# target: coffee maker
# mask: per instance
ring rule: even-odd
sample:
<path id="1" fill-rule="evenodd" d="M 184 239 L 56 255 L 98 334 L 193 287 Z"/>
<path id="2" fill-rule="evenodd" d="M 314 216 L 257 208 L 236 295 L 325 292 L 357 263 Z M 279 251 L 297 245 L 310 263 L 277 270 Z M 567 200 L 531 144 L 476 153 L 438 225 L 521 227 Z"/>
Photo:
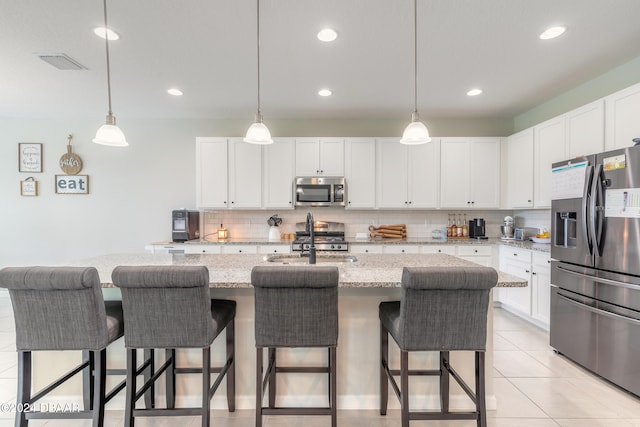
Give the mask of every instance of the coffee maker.
<path id="1" fill-rule="evenodd" d="M 469 237 L 477 239 L 488 239 L 485 234 L 485 220 L 482 218 L 475 218 L 469 221 Z"/>
<path id="2" fill-rule="evenodd" d="M 172 211 L 172 242 L 184 242 L 190 240 L 197 239 L 200 237 L 199 228 L 199 211 L 191 211 L 184 209 Z"/>

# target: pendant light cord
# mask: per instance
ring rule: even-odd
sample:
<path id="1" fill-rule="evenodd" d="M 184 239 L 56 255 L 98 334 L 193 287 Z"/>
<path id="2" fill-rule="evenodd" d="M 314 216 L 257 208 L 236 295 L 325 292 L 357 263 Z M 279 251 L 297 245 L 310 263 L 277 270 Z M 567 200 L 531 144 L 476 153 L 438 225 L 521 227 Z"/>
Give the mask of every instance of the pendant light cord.
<path id="1" fill-rule="evenodd" d="M 260 0 L 257 0 L 257 30 L 256 34 L 257 54 L 257 113 L 260 122 L 262 121 L 260 107 L 260 87 L 261 89 L 260 82 Z"/>
<path id="2" fill-rule="evenodd" d="M 414 113 L 418 114 L 417 113 L 417 0 L 414 0 Z"/>
<path id="3" fill-rule="evenodd" d="M 105 39 L 106 51 L 107 73 L 108 98 L 108 106 L 109 108 L 108 115 L 112 116 L 111 90 L 110 77 L 110 69 L 109 46 L 108 34 L 107 15 L 107 7 L 106 0 L 103 0 L 104 14 Z"/>

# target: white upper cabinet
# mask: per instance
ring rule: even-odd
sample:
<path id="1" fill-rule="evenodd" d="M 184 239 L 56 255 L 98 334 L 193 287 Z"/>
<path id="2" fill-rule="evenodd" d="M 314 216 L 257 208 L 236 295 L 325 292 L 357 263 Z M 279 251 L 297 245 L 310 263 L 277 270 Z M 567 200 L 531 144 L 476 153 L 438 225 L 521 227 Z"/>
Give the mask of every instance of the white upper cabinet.
<path id="1" fill-rule="evenodd" d="M 319 175 L 328 176 L 344 176 L 344 140 L 340 138 L 296 138 L 295 160 L 295 166 L 296 176 L 315 176 Z"/>
<path id="2" fill-rule="evenodd" d="M 563 115 L 534 126 L 534 207 L 543 208 L 551 208 L 551 172 L 552 164 L 566 159 L 565 146 L 565 116 Z"/>
<path id="3" fill-rule="evenodd" d="M 198 137 L 196 140 L 196 204 L 198 208 L 227 208 L 228 195 L 227 166 L 227 138 L 222 138 Z"/>
<path id="4" fill-rule="evenodd" d="M 241 139 L 229 139 L 229 169 L 228 173 L 229 181 L 229 197 L 230 203 L 226 206 L 233 209 L 241 209 L 260 208 L 262 205 L 262 146 L 260 145 L 246 143 Z"/>
<path id="5" fill-rule="evenodd" d="M 442 138 L 441 146 L 440 201 L 440 208 L 500 208 L 500 138 Z"/>
<path id="6" fill-rule="evenodd" d="M 410 146 L 401 144 L 397 138 L 377 139 L 377 207 L 384 209 L 411 208 L 417 209 L 432 208 L 438 208 L 439 164 L 439 157 L 440 141 L 436 138 L 427 144 Z"/>
<path id="7" fill-rule="evenodd" d="M 604 100 L 599 100 L 579 108 L 565 114 L 566 134 L 566 150 L 567 158 L 573 158 L 579 156 L 592 154 L 601 152 L 605 150 L 604 143 Z"/>
<path id="8" fill-rule="evenodd" d="M 345 140 L 345 176 L 347 188 L 347 209 L 375 208 L 376 182 L 375 159 L 376 146 L 375 139 L 369 138 L 351 138 Z"/>
<path id="9" fill-rule="evenodd" d="M 295 154 L 295 141 L 292 139 L 285 139 L 275 138 L 273 144 L 263 146 L 263 153 L 264 176 L 263 183 L 263 207 L 268 208 L 289 209 L 293 209 L 293 186 Z"/>
<path id="10" fill-rule="evenodd" d="M 534 170 L 533 158 L 534 146 L 534 136 L 533 127 L 510 136 L 507 141 L 507 195 L 509 208 L 530 208 L 534 206 L 533 199 L 533 190 L 534 186 L 533 182 Z"/>
<path id="11" fill-rule="evenodd" d="M 605 142 L 606 150 L 610 150 L 632 146 L 634 138 L 640 138 L 640 83 L 615 93 L 605 98 L 605 112 L 606 122 L 605 127 L 606 131 L 605 138 Z"/>

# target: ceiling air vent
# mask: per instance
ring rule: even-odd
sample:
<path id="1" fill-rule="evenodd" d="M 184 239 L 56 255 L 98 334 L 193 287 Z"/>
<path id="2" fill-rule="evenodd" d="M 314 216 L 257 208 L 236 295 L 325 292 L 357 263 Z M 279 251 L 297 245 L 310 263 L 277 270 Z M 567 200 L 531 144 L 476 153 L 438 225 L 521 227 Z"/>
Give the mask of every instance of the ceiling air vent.
<path id="1" fill-rule="evenodd" d="M 39 58 L 58 69 L 63 70 L 85 70 L 88 69 L 76 61 L 64 54 L 36 54 Z"/>

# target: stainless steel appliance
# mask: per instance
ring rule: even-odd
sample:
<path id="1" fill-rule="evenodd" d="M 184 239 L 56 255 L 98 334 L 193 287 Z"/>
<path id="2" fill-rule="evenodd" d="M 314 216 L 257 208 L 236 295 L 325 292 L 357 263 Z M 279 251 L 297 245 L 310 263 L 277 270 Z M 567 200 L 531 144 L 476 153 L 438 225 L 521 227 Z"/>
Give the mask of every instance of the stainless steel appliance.
<path id="1" fill-rule="evenodd" d="M 485 220 L 482 218 L 475 218 L 469 221 L 469 238 L 482 239 L 487 239 L 485 229 Z"/>
<path id="2" fill-rule="evenodd" d="M 550 344 L 561 353 L 630 392 L 640 396 L 640 270 L 640 147 L 631 147 L 552 164 L 552 206 L 551 255 L 554 260 L 551 265 L 551 295 Z"/>
<path id="3" fill-rule="evenodd" d="M 538 234 L 538 229 L 530 227 L 515 227 L 514 230 L 514 239 L 523 241 L 528 240 L 532 237 L 536 236 L 537 232 Z"/>
<path id="4" fill-rule="evenodd" d="M 349 247 L 345 239 L 345 228 L 344 223 L 336 222 L 313 221 L 314 227 L 313 226 L 315 245 L 317 251 L 348 251 Z M 306 222 L 298 222 L 296 225 L 296 237 L 292 244 L 292 251 L 300 252 L 309 250 L 311 243 L 311 234 L 309 229 L 307 231 Z"/>
<path id="5" fill-rule="evenodd" d="M 184 209 L 180 210 L 176 210 L 172 211 L 172 242 L 183 242 L 189 240 L 197 239 L 200 237 L 199 226 L 199 212 Z"/>
<path id="6" fill-rule="evenodd" d="M 503 221 L 503 225 L 500 226 L 500 230 L 502 235 L 501 238 L 503 240 L 513 240 L 514 238 L 514 221 L 512 217 L 510 216 L 506 216 Z"/>
<path id="7" fill-rule="evenodd" d="M 322 207 L 345 206 L 346 202 L 346 183 L 344 177 L 296 177 L 294 183 L 294 196 L 295 206 Z"/>

